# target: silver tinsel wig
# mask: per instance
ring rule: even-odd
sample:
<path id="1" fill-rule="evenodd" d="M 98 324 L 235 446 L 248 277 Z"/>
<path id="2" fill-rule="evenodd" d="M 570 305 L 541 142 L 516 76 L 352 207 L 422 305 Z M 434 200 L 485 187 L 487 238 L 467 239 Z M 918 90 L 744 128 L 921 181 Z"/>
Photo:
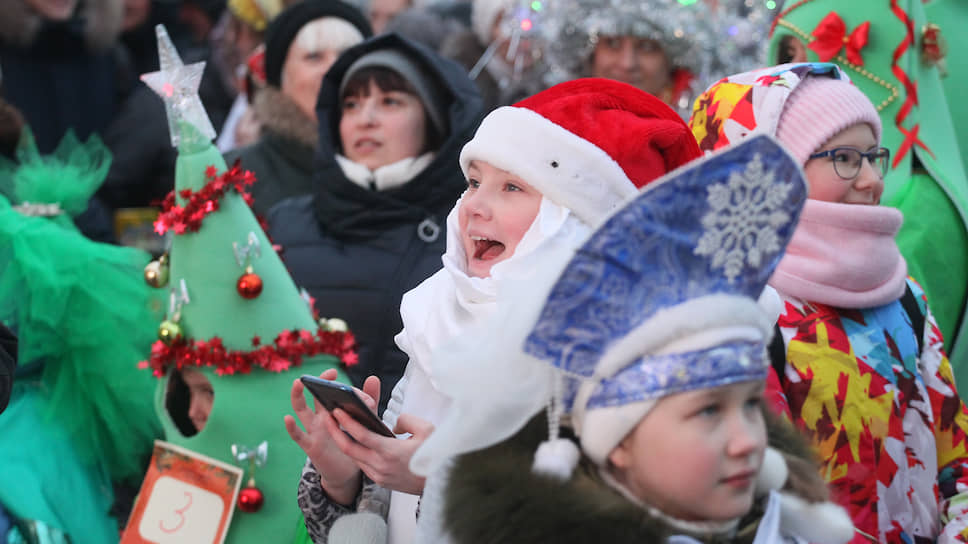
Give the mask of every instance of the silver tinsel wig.
<path id="1" fill-rule="evenodd" d="M 763 64 L 769 24 L 774 13 L 779 10 L 781 2 L 762 0 L 547 0 L 547 12 L 540 30 L 546 62 L 549 68 L 548 83 L 552 84 L 587 75 L 589 60 L 599 38 L 603 36 L 632 36 L 651 39 L 661 44 L 673 69 L 687 69 L 693 76 L 691 88 L 681 94 L 675 107 L 686 117 L 690 113 L 693 99 L 710 84 L 723 77 L 748 70 Z"/>

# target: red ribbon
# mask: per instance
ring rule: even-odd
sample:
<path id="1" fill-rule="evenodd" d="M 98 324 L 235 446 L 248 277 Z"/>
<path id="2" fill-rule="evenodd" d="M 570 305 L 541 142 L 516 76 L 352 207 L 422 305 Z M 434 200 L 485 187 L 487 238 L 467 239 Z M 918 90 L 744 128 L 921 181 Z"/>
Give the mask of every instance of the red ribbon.
<path id="1" fill-rule="evenodd" d="M 846 56 L 851 63 L 862 66 L 864 62 L 860 50 L 867 45 L 870 23 L 865 21 L 848 35 L 846 25 L 842 19 L 837 13 L 832 11 L 819 23 L 812 33 L 815 39 L 807 46 L 818 55 L 820 61 L 827 62 L 834 58 L 842 49 L 846 49 Z"/>
<path id="2" fill-rule="evenodd" d="M 915 124 L 909 131 L 902 124 L 914 106 L 918 105 L 917 85 L 907 75 L 898 63 L 909 47 L 914 44 L 914 33 L 913 22 L 898 4 L 898 0 L 891 0 L 891 8 L 894 14 L 904 23 L 906 30 L 905 37 L 895 50 L 892 59 L 892 72 L 903 85 L 906 93 L 906 98 L 895 118 L 895 123 L 899 131 L 904 135 L 904 139 L 898 149 L 892 162 L 892 168 L 896 168 L 910 149 L 916 145 L 922 148 L 934 157 L 935 156 L 919 138 L 919 124 Z"/>

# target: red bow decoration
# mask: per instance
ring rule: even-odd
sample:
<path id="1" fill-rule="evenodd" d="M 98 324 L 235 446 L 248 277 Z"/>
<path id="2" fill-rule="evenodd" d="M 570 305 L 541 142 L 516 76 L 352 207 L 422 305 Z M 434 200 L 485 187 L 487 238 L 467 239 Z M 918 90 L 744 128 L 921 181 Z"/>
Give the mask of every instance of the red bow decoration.
<path id="1" fill-rule="evenodd" d="M 836 56 L 845 47 L 848 61 L 861 67 L 864 63 L 860 51 L 868 42 L 869 22 L 864 22 L 848 35 L 846 34 L 847 26 L 836 12 L 830 12 L 818 25 L 811 34 L 816 38 L 807 46 L 818 55 L 820 61 L 827 62 Z"/>
<path id="2" fill-rule="evenodd" d="M 942 77 L 947 75 L 945 63 L 945 59 L 948 49 L 947 43 L 942 34 L 939 26 L 935 24 L 929 23 L 922 30 L 922 48 L 921 52 L 922 60 L 925 64 L 937 66 Z"/>

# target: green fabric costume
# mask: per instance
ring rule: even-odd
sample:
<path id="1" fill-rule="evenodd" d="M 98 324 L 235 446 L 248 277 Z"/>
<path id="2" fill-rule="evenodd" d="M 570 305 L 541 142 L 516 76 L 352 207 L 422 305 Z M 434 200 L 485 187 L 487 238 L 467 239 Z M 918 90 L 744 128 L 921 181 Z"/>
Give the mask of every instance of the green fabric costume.
<path id="1" fill-rule="evenodd" d="M 136 363 L 155 338 L 157 321 L 163 314 L 161 297 L 144 283 L 141 271 L 150 258 L 144 251 L 92 242 L 78 232 L 68 214 L 84 210 L 88 199 L 102 181 L 112 158 L 96 136 L 82 144 L 69 132 L 52 156 L 40 156 L 27 130 L 17 153 L 18 164 L 0 160 L 0 320 L 17 332 L 19 366 L 11 402 L 0 420 L 0 503 L 17 521 L 10 542 L 61 542 L 65 537 L 75 544 L 116 544 L 120 521 L 109 514 L 114 499 L 113 482 L 126 481 L 134 485 L 140 480 L 154 439 L 162 434 L 151 399 L 155 383 Z"/>
<path id="2" fill-rule="evenodd" d="M 839 64 L 879 110 L 883 125 L 882 145 L 892 150 L 892 167 L 886 177 L 882 203 L 900 209 L 906 218 L 896 241 L 908 263 L 909 274 L 919 281 L 926 291 L 932 310 L 943 333 L 950 360 L 961 388 L 968 388 L 968 320 L 964 319 L 968 274 L 968 181 L 954 127 L 967 122 L 966 118 L 952 118 L 936 66 L 922 60 L 923 30 L 928 20 L 921 0 L 866 0 L 855 2 L 828 0 L 802 0 L 790 3 L 778 16 L 770 41 L 768 64 L 781 62 L 782 45 L 787 36 L 798 38 L 806 47 L 807 61 L 827 60 Z M 845 27 L 842 33 L 826 40 L 813 34 L 825 18 L 839 16 Z M 833 58 L 821 58 L 816 51 L 824 43 L 836 44 L 838 39 L 842 46 Z M 870 23 L 867 43 L 860 48 L 846 42 L 863 34 L 858 29 L 866 22 Z M 847 58 L 859 53 L 862 62 L 852 63 Z M 949 59 L 949 70 L 956 63 Z"/>
<path id="3" fill-rule="evenodd" d="M 182 304 L 178 321 L 186 343 L 220 338 L 226 349 L 246 352 L 255 349 L 253 338 L 258 336 L 262 345 L 270 345 L 281 332 L 302 330 L 315 334 L 319 328 L 306 301 L 300 295 L 246 202 L 232 189 L 219 200 L 219 208 L 206 216 L 197 232 L 174 234 L 169 255 L 169 287 L 178 295 L 183 280 L 189 302 Z M 325 370 L 338 367 L 340 359 L 326 354 L 303 358 L 301 364 L 278 372 L 253 367 L 249 373 L 217 374 L 212 367 L 190 366 L 208 377 L 214 392 L 214 405 L 203 430 L 192 436 L 183 435 L 164 406 L 169 380 L 159 380 L 154 401 L 168 441 L 224 462 L 240 465 L 232 454 L 232 445 L 253 449 L 264 441 L 269 444 L 265 465 L 251 472 L 247 463 L 240 464 L 246 469 L 245 482 L 252 476 L 265 498 L 259 511 L 247 513 L 236 508 L 225 542 L 232 544 L 305 542 L 305 532 L 295 494 L 306 454 L 290 439 L 283 424 L 283 416 L 291 411 L 290 387 L 301 374 L 317 375 Z M 227 169 L 219 151 L 189 123 L 182 121 L 176 172 L 176 195 L 187 189 L 198 192 L 207 183 L 206 170 L 212 166 L 220 173 Z M 251 235 L 256 237 L 260 251 L 250 256 L 248 263 L 262 279 L 265 287 L 255 299 L 244 299 L 237 291 L 236 280 L 244 273 L 232 245 L 246 246 Z"/>
<path id="4" fill-rule="evenodd" d="M 968 100 L 964 95 L 964 89 L 968 79 L 968 63 L 955 59 L 968 50 L 968 34 L 964 30 L 968 24 L 968 3 L 961 0 L 929 0 L 923 5 L 929 21 L 938 25 L 947 44 L 947 56 L 944 63 L 946 75 L 942 77 L 942 83 L 958 140 L 963 161 L 968 162 Z"/>

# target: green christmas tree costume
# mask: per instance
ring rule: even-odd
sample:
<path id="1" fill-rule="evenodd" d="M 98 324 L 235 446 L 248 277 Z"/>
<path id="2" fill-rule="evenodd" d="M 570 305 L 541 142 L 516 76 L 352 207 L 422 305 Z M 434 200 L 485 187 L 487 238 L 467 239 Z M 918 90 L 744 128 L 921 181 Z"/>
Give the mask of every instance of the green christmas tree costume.
<path id="1" fill-rule="evenodd" d="M 968 277 L 968 179 L 936 64 L 922 57 L 927 19 L 921 0 L 866 0 L 854 3 L 831 0 L 799 0 L 788 4 L 776 19 L 769 49 L 769 63 L 776 64 L 782 41 L 789 35 L 798 38 L 806 47 L 808 60 L 835 62 L 847 71 L 856 85 L 871 99 L 881 116 L 883 126 L 882 145 L 892 150 L 891 167 L 886 177 L 882 204 L 896 207 L 904 213 L 904 222 L 896 241 L 907 261 L 909 273 L 923 285 L 944 338 L 959 384 L 968 389 L 968 320 L 964 319 Z"/>
<path id="2" fill-rule="evenodd" d="M 0 319 L 19 334 L 19 367 L 11 402 L 0 421 L 0 503 L 18 522 L 9 538 L 48 543 L 104 544 L 117 543 L 120 520 L 109 515 L 114 499 L 113 482 L 125 481 L 136 486 L 155 440 L 162 432 L 150 399 L 156 383 L 136 366 L 137 360 L 155 339 L 157 321 L 163 314 L 162 298 L 142 280 L 142 269 L 151 257 L 143 251 L 92 242 L 78 232 L 69 215 L 83 211 L 89 198 L 103 180 L 111 159 L 108 151 L 95 136 L 83 145 L 69 132 L 51 157 L 40 156 L 27 130 L 17 154 L 18 164 L 0 160 Z"/>
<path id="3" fill-rule="evenodd" d="M 174 234 L 169 256 L 169 287 L 173 295 L 168 320 L 176 321 L 183 337 L 177 342 L 156 342 L 148 364 L 158 375 L 170 376 L 171 367 L 189 367 L 204 373 L 214 389 L 214 405 L 203 430 L 192 436 L 183 435 L 164 406 L 168 379 L 159 380 L 154 400 L 168 441 L 216 459 L 242 466 L 264 496 L 264 505 L 256 512 L 235 511 L 227 536 L 226 543 L 286 543 L 307 540 L 295 494 L 306 455 L 290 438 L 283 424 L 283 416 L 291 411 L 289 389 L 300 374 L 317 374 L 351 360 L 351 334 L 320 331 L 307 302 L 300 295 L 244 198 L 235 190 L 227 190 L 221 198 L 203 198 L 210 211 L 202 216 L 197 229 L 183 228 L 178 212 L 191 209 L 188 190 L 202 196 L 216 175 L 228 171 L 221 155 L 211 142 L 214 133 L 196 94 L 201 65 L 182 66 L 163 28 L 158 27 L 162 71 L 142 77 L 165 98 L 174 143 L 178 148 L 175 196 L 159 221 L 170 226 Z M 255 448 L 264 441 L 268 446 L 264 466 L 254 469 L 234 458 L 232 447 Z M 247 263 L 265 285 L 256 298 L 243 298 L 236 285 Z M 240 357 L 225 356 L 210 343 L 215 339 L 227 351 L 236 352 Z M 240 259 L 238 248 L 250 248 L 247 258 Z M 308 349 L 305 357 L 286 355 Z M 242 356 L 249 356 L 248 363 L 239 363 Z M 188 210 L 184 221 L 191 223 Z"/>
<path id="4" fill-rule="evenodd" d="M 924 8 L 929 21 L 938 25 L 945 44 L 942 51 L 946 56 L 942 69 L 945 73 L 941 79 L 956 134 L 958 139 L 963 161 L 968 162 L 968 99 L 964 95 L 964 89 L 968 79 L 968 63 L 955 61 L 955 55 L 968 51 L 968 34 L 964 30 L 968 24 L 968 3 L 961 0 L 930 0 L 925 3 Z"/>

